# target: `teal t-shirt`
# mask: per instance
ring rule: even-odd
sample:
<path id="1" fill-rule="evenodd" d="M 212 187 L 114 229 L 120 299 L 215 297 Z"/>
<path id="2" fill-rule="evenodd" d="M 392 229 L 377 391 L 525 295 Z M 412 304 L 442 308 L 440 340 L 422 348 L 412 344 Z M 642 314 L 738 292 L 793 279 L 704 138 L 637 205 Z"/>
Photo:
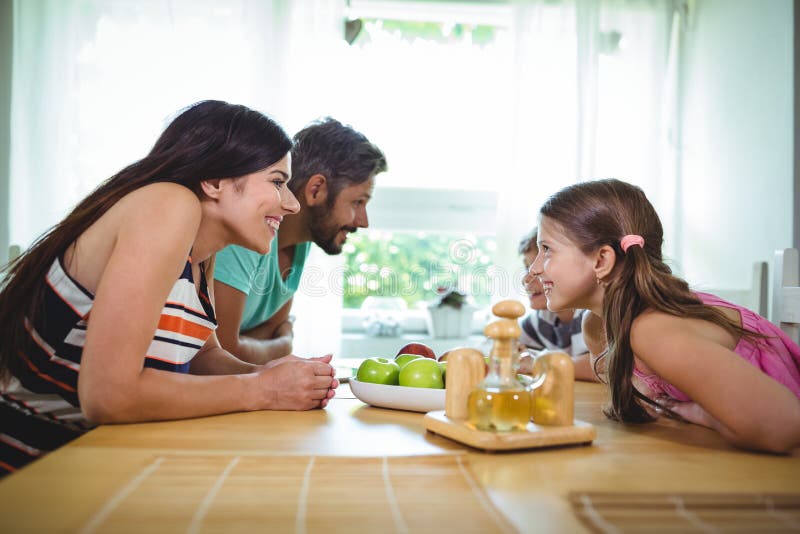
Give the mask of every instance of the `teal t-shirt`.
<path id="1" fill-rule="evenodd" d="M 234 245 L 229 246 L 217 253 L 215 263 L 215 279 L 245 293 L 247 296 L 240 327 L 241 331 L 248 330 L 261 324 L 274 315 L 294 294 L 299 286 L 305 262 L 312 242 L 306 242 L 296 245 L 293 262 L 286 280 L 282 279 L 279 267 L 277 240 L 277 235 L 273 241 L 270 251 L 265 255 Z"/>

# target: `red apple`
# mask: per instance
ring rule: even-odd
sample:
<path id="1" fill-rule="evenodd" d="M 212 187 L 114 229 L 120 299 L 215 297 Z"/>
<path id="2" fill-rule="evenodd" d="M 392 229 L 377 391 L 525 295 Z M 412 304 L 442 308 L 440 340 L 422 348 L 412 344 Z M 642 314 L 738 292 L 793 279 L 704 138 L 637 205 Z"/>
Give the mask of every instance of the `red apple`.
<path id="1" fill-rule="evenodd" d="M 422 343 L 409 343 L 403 347 L 398 351 L 397 355 L 404 354 L 415 354 L 427 358 L 436 359 L 435 352 L 428 346 Z"/>
<path id="2" fill-rule="evenodd" d="M 443 363 L 447 361 L 449 355 L 452 351 L 461 349 L 463 347 L 460 347 L 446 351 L 439 356 L 437 361 L 441 362 Z"/>

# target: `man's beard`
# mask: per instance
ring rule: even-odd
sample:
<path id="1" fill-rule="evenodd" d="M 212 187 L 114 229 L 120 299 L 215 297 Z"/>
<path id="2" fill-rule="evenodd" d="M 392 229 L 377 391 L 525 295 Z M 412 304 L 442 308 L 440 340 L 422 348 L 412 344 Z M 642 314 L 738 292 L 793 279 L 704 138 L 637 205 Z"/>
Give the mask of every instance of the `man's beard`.
<path id="1" fill-rule="evenodd" d="M 309 208 L 311 212 L 311 217 L 310 230 L 312 241 L 324 251 L 327 255 L 336 255 L 342 252 L 342 247 L 344 243 L 340 244 L 336 244 L 336 238 L 340 231 L 344 230 L 351 233 L 356 232 L 358 228 L 350 226 L 339 226 L 330 220 L 331 209 L 326 206 L 314 206 Z"/>

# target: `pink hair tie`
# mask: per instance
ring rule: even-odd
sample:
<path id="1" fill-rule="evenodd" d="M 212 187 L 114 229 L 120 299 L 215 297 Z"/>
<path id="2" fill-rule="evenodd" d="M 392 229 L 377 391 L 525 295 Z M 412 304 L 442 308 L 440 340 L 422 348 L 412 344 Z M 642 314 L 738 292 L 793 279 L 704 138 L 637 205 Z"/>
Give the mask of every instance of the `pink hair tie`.
<path id="1" fill-rule="evenodd" d="M 623 252 L 627 252 L 628 248 L 633 245 L 637 245 L 643 248 L 645 242 L 642 236 L 632 234 L 623 236 L 620 241 L 620 245 L 623 251 Z"/>

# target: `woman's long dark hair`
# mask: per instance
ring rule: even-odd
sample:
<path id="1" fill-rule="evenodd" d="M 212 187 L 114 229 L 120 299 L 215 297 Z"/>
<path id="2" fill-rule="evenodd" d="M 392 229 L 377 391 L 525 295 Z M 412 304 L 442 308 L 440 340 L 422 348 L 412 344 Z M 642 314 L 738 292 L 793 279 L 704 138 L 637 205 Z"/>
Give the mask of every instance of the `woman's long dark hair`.
<path id="1" fill-rule="evenodd" d="M 588 254 L 605 245 L 612 246 L 616 255 L 616 264 L 611 274 L 603 281 L 606 285 L 602 316 L 608 346 L 606 356 L 606 370 L 612 405 L 607 412 L 608 417 L 627 422 L 642 422 L 652 420 L 642 401 L 659 408 L 658 404 L 638 392 L 633 385 L 631 377 L 634 365 L 634 356 L 630 341 L 631 326 L 635 318 L 648 308 L 675 316 L 700 319 L 716 324 L 735 336 L 755 337 L 753 333 L 747 331 L 713 307 L 703 304 L 684 280 L 674 276 L 662 257 L 663 229 L 657 213 L 640 188 L 615 179 L 607 179 L 576 184 L 563 189 L 549 198 L 540 210 L 540 214 L 553 220 L 562 227 L 570 240 Z M 623 253 L 619 240 L 630 233 L 644 237 L 644 246 L 631 246 Z"/>
<path id="2" fill-rule="evenodd" d="M 23 364 L 22 355 L 31 339 L 26 330 L 26 317 L 32 324 L 43 297 L 44 279 L 53 261 L 62 256 L 76 239 L 126 194 L 153 183 L 168 182 L 182 184 L 202 197 L 200 182 L 204 180 L 241 177 L 264 169 L 281 160 L 291 150 L 292 140 L 275 121 L 249 108 L 220 101 L 202 101 L 183 110 L 163 132 L 148 155 L 105 181 L 75 207 L 67 217 L 44 234 L 25 253 L 10 264 L 0 290 L 0 380 L 13 373 Z"/>

